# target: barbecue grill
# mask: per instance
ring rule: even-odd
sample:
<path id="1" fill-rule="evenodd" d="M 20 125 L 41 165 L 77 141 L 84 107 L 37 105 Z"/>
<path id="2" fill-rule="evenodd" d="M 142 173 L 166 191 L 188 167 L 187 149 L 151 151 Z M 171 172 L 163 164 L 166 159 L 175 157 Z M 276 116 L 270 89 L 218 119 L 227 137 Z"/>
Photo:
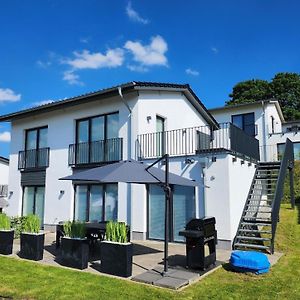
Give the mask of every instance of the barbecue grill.
<path id="1" fill-rule="evenodd" d="M 216 262 L 216 251 L 217 233 L 215 229 L 215 217 L 206 217 L 199 219 L 193 219 L 189 221 L 186 225 L 185 230 L 179 232 L 179 236 L 184 236 L 186 239 L 186 264 L 188 268 L 199 269 L 204 270 Z"/>

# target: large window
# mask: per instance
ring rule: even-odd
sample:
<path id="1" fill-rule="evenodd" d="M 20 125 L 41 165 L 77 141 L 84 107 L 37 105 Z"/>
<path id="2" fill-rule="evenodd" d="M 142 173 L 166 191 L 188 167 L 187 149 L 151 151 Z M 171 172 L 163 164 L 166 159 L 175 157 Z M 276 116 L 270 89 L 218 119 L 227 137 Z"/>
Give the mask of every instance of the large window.
<path id="1" fill-rule="evenodd" d="M 118 184 L 106 184 L 104 185 L 76 185 L 75 190 L 75 212 L 74 219 L 76 220 L 90 222 L 95 222 L 113 220 L 117 220 L 118 208 Z"/>
<path id="2" fill-rule="evenodd" d="M 79 164 L 88 162 L 93 163 L 107 160 L 106 158 L 113 158 L 116 154 L 116 141 L 112 140 L 118 137 L 119 125 L 119 120 L 118 113 L 109 114 L 82 119 L 77 121 L 76 139 L 77 149 L 77 155 L 76 162 Z"/>
<path id="3" fill-rule="evenodd" d="M 255 126 L 255 122 L 254 113 L 248 113 L 246 114 L 232 115 L 232 123 L 236 126 L 240 128 L 245 131 L 248 135 L 255 136 L 256 134 Z"/>
<path id="4" fill-rule="evenodd" d="M 294 159 L 296 160 L 300 160 L 300 142 L 295 142 L 293 143 L 294 153 Z M 285 144 L 277 144 L 277 147 L 278 159 L 281 160 L 283 156 L 285 148 Z"/>
<path id="5" fill-rule="evenodd" d="M 38 215 L 41 221 L 42 226 L 44 222 L 44 205 L 45 191 L 45 187 L 43 186 L 25 186 L 23 192 L 23 208 L 22 215 L 25 216 L 32 214 Z"/>

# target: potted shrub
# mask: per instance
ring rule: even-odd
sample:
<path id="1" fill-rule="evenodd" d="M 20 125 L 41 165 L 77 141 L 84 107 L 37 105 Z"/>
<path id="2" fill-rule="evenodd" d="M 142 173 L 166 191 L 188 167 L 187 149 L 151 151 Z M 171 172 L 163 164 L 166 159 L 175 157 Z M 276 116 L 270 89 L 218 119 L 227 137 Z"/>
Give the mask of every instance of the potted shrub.
<path id="1" fill-rule="evenodd" d="M 3 213 L 0 213 L 0 254 L 4 255 L 8 255 L 12 254 L 13 245 L 14 235 L 14 231 L 15 230 L 11 229 L 11 225 L 10 218 Z"/>
<path id="2" fill-rule="evenodd" d="M 45 234 L 40 231 L 40 218 L 36 215 L 29 215 L 24 218 L 22 231 L 20 235 L 20 257 L 24 258 L 37 261 L 43 259 L 43 255 L 44 245 Z"/>
<path id="3" fill-rule="evenodd" d="M 89 248 L 88 243 L 86 237 L 86 229 L 85 224 L 81 222 L 69 221 L 63 225 L 64 231 L 65 236 L 61 240 L 61 255 L 62 263 L 67 266 L 77 268 L 82 270 L 88 267 L 89 252 Z"/>
<path id="4" fill-rule="evenodd" d="M 106 226 L 106 234 L 105 241 L 102 241 L 100 245 L 101 269 L 102 272 L 117 276 L 128 277 L 132 275 L 132 259 L 133 249 L 132 244 L 128 241 L 128 237 L 127 228 L 125 223 L 118 222 L 114 222 L 110 221 Z"/>

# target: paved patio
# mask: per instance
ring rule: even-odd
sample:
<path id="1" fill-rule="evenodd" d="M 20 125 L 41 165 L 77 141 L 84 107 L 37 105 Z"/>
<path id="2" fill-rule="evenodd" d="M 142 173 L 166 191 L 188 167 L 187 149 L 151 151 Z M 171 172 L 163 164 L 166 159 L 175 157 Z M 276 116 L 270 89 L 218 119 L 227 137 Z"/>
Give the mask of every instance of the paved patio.
<path id="1" fill-rule="evenodd" d="M 140 280 L 146 272 L 154 272 L 160 276 L 160 273 L 163 269 L 163 252 L 164 246 L 163 242 L 151 241 L 133 241 L 133 272 L 132 276 L 133 280 L 146 283 L 154 284 L 152 278 L 149 282 Z M 185 245 L 183 244 L 169 243 L 169 255 L 170 275 L 173 279 L 177 276 L 184 278 L 187 284 L 194 282 L 202 278 L 216 269 L 225 262 L 228 262 L 231 252 L 232 251 L 217 249 L 217 263 L 215 267 L 204 271 L 193 271 L 185 269 Z M 60 260 L 56 258 L 58 251 L 55 246 L 55 233 L 47 233 L 45 237 L 44 260 L 37 262 L 41 264 L 67 268 L 61 264 Z M 99 248 L 96 246 L 91 256 L 88 268 L 82 271 L 100 275 L 107 275 L 100 272 Z M 177 289 L 185 285 L 182 281 L 175 280 L 176 284 L 172 287 L 169 283 L 169 279 L 167 278 L 157 285 L 164 287 L 169 287 Z M 20 241 L 18 239 L 14 241 L 14 247 L 12 257 L 19 259 L 18 253 L 20 250 Z M 276 263 L 282 254 L 276 253 L 273 255 L 269 255 L 269 259 L 272 265 Z M 176 276 L 174 275 L 174 271 L 177 271 Z"/>

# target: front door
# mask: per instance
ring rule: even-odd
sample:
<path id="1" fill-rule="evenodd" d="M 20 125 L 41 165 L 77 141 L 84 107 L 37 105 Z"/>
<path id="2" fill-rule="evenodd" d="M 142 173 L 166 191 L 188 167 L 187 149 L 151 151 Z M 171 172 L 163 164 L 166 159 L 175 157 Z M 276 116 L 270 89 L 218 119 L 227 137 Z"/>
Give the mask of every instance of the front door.
<path id="1" fill-rule="evenodd" d="M 195 199 L 195 189 L 192 187 L 176 186 L 176 185 L 172 187 L 173 196 L 171 200 L 169 213 L 170 215 L 170 241 L 180 242 L 185 240 L 183 237 L 179 236 L 179 231 L 183 230 L 187 222 L 196 216 Z M 164 240 L 165 216 L 165 195 L 163 190 L 160 186 L 156 185 L 149 185 L 148 210 L 148 239 Z"/>
<path id="2" fill-rule="evenodd" d="M 23 211 L 21 215 L 26 216 L 30 214 L 34 214 L 38 216 L 39 217 L 41 221 L 41 225 L 43 226 L 44 222 L 44 205 L 45 191 L 45 187 L 43 186 L 26 186 L 24 187 L 23 198 Z"/>

